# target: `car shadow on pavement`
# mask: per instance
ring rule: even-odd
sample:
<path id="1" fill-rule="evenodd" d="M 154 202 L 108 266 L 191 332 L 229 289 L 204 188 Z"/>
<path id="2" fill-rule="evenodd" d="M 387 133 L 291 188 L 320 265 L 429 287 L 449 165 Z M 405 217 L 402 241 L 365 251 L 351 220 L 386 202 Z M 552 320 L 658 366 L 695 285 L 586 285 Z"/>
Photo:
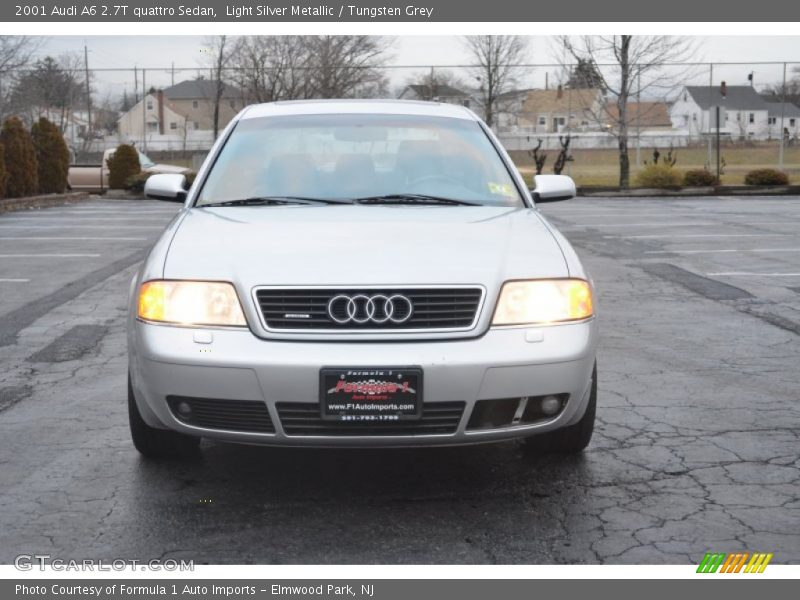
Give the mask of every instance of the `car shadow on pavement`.
<path id="1" fill-rule="evenodd" d="M 143 479 L 157 481 L 166 475 L 190 493 L 218 503 L 247 502 L 255 496 L 261 501 L 284 502 L 307 501 L 312 498 L 365 501 L 393 497 L 410 501 L 438 496 L 457 497 L 504 493 L 530 487 L 535 480 L 548 481 L 535 475 L 562 471 L 571 478 L 577 476 L 583 456 L 527 456 L 520 444 L 513 442 L 458 447 L 325 449 L 321 448 L 279 448 L 205 442 L 201 455 L 193 460 L 157 463 L 141 459 L 140 474 Z"/>
<path id="2" fill-rule="evenodd" d="M 549 556 L 554 540 L 562 540 L 565 503 L 581 501 L 572 498 L 581 480 L 591 479 L 590 462 L 583 456 L 525 457 L 519 444 L 513 442 L 475 446 L 409 449 L 330 449 L 274 448 L 204 442 L 202 455 L 194 461 L 156 462 L 138 458 L 132 464 L 131 495 L 124 521 L 137 524 L 140 545 L 161 549 L 166 555 L 213 563 L 346 563 L 529 562 L 535 556 Z M 509 546 L 501 540 L 519 540 Z"/>

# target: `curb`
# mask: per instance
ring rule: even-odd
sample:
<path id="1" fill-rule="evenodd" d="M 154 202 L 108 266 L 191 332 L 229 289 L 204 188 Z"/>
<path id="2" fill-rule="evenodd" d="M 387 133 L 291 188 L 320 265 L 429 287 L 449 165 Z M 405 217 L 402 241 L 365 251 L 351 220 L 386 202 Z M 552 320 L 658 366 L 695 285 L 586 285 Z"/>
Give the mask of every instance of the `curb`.
<path id="1" fill-rule="evenodd" d="M 86 192 L 71 192 L 62 194 L 51 194 L 18 198 L 0 199 L 0 213 L 30 209 L 39 208 L 69 204 L 88 200 L 91 196 Z"/>
<path id="2" fill-rule="evenodd" d="M 633 198 L 648 197 L 667 197 L 738 196 L 747 195 L 770 196 L 791 196 L 800 195 L 800 186 L 795 185 L 787 186 L 726 186 L 704 187 L 687 187 L 676 189 L 639 188 L 624 190 L 617 188 L 587 187 L 578 189 L 578 196 L 591 197 Z"/>

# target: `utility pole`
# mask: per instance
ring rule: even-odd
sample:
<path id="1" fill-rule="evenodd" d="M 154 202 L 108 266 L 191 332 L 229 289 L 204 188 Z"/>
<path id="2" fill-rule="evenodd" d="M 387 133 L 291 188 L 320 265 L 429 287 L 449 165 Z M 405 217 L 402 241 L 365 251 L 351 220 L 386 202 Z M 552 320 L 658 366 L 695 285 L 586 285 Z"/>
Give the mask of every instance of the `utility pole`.
<path id="1" fill-rule="evenodd" d="M 171 85 L 174 86 L 175 84 L 175 73 L 174 60 L 171 65 Z"/>
<path id="2" fill-rule="evenodd" d="M 134 91 L 134 105 L 138 103 L 139 99 L 138 98 L 138 70 L 136 66 L 134 66 L 134 84 L 135 82 Z"/>
<path id="3" fill-rule="evenodd" d="M 720 143 L 720 128 L 721 110 L 719 105 L 715 106 L 716 114 L 716 157 L 717 163 L 716 168 L 717 180 L 721 185 L 721 166 Z"/>
<path id="4" fill-rule="evenodd" d="M 87 112 L 87 134 L 89 137 L 89 145 L 93 139 L 91 109 L 91 91 L 89 75 L 88 58 L 88 48 L 86 44 L 84 47 L 85 69 L 85 73 Z"/>
<path id="5" fill-rule="evenodd" d="M 637 75 L 637 97 L 636 122 L 636 134 L 637 138 L 636 155 L 636 162 L 637 168 L 641 166 L 641 128 L 640 130 L 642 113 L 641 96 L 641 71 Z"/>
<path id="6" fill-rule="evenodd" d="M 709 170 L 712 164 L 712 146 L 713 144 L 711 136 L 711 121 L 712 117 L 711 112 L 711 108 L 709 108 L 708 115 L 708 151 L 707 162 Z M 709 66 L 709 101 L 713 96 L 713 62 Z M 691 138 L 691 124 L 689 127 Z M 699 130 L 698 133 L 702 135 Z"/>
<path id="7" fill-rule="evenodd" d="M 781 107 L 780 130 L 779 162 L 779 169 L 783 171 L 784 163 L 784 149 L 785 139 L 784 130 L 785 132 L 784 123 L 785 116 L 786 94 L 786 70 L 787 66 L 784 61 L 783 66 L 782 93 L 781 98 Z"/>
<path id="8" fill-rule="evenodd" d="M 147 96 L 146 87 L 146 73 L 145 69 L 142 69 L 142 87 L 143 91 L 142 104 L 142 142 L 143 152 L 146 153 L 147 151 L 147 131 L 146 122 L 147 124 L 146 115 L 147 109 L 146 94 Z"/>

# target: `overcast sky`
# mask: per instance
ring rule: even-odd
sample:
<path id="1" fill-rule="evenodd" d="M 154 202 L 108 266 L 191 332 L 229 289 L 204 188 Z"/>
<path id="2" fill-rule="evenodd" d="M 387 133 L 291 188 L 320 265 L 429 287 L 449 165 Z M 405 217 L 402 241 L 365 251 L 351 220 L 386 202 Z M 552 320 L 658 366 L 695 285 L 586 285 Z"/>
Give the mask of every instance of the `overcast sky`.
<path id="1" fill-rule="evenodd" d="M 88 46 L 90 67 L 100 69 L 131 69 L 135 66 L 148 68 L 147 86 L 163 87 L 170 84 L 172 78 L 171 67 L 190 69 L 175 74 L 175 82 L 196 76 L 198 66 L 203 66 L 203 36 L 55 36 L 44 39 L 42 53 L 57 55 L 66 52 L 83 52 L 84 43 Z M 800 36 L 714 36 L 696 39 L 698 48 L 696 61 L 726 62 L 795 61 L 800 65 Z M 396 69 L 389 71 L 392 87 L 400 86 L 426 65 L 462 64 L 470 61 L 459 36 L 400 36 L 391 39 L 390 65 L 420 65 L 415 69 Z M 729 85 L 747 84 L 747 74 L 753 71 L 757 86 L 780 80 L 782 67 L 778 65 L 717 67 L 714 74 L 715 83 L 725 79 Z M 97 72 L 95 76 L 95 85 L 99 92 L 121 93 L 123 88 L 133 93 L 133 73 Z M 553 39 L 546 36 L 531 36 L 529 57 L 531 63 L 551 63 L 556 61 L 553 51 Z M 551 82 L 558 76 L 558 68 L 527 70 L 519 87 L 543 87 L 546 70 Z M 708 82 L 708 71 L 697 73 L 698 82 Z"/>

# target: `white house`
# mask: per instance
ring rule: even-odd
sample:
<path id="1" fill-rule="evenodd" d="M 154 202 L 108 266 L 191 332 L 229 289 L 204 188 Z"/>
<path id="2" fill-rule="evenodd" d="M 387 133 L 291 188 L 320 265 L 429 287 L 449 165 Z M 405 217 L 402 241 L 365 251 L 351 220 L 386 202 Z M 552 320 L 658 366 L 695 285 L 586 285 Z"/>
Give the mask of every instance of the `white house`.
<path id="1" fill-rule="evenodd" d="M 155 150 L 208 150 L 214 141 L 213 126 L 213 116 L 217 83 L 210 80 L 187 80 L 165 89 L 149 93 L 119 118 L 117 127 L 119 140 Z M 219 130 L 223 128 L 244 105 L 242 93 L 231 85 L 225 85 L 219 105 Z"/>
<path id="2" fill-rule="evenodd" d="M 671 107 L 670 116 L 674 129 L 685 131 L 692 137 L 700 137 L 716 133 L 715 115 L 717 106 L 720 106 L 720 134 L 733 139 L 769 139 L 769 108 L 767 103 L 751 86 L 726 86 L 724 82 L 719 87 L 699 86 L 687 86 L 683 88 Z"/>
<path id="3" fill-rule="evenodd" d="M 796 139 L 800 138 L 800 107 L 788 102 L 782 106 L 780 102 L 767 101 L 768 111 L 768 133 L 770 139 L 780 139 L 781 123 L 783 121 L 784 134 L 791 138 Z"/>

